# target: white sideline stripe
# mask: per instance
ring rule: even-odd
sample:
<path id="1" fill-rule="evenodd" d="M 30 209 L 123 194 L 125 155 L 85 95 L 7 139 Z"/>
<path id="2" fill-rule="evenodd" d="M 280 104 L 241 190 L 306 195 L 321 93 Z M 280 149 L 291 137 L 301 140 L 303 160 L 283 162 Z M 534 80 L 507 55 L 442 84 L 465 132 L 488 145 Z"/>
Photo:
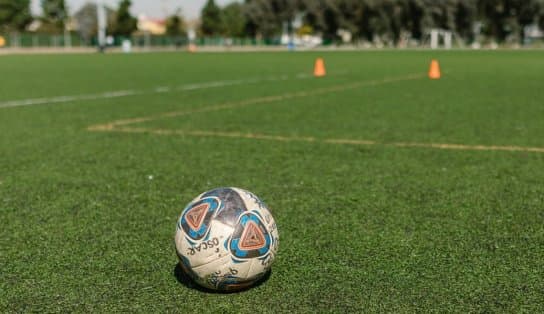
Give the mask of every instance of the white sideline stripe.
<path id="1" fill-rule="evenodd" d="M 0 102 L 0 108 L 4 108 L 22 106 L 27 106 L 45 104 L 61 103 L 84 100 L 106 99 L 111 98 L 123 97 L 135 95 L 143 93 L 132 90 L 123 90 L 119 91 L 108 92 L 96 94 L 79 95 L 67 96 L 59 96 L 47 98 L 41 98 L 27 99 L 8 101 L 4 102 Z"/>
<path id="2" fill-rule="evenodd" d="M 235 80 L 231 81 L 222 81 L 212 82 L 202 83 L 192 84 L 180 86 L 176 90 L 187 91 L 202 89 L 229 86 L 251 83 L 255 82 L 252 80 Z"/>
<path id="3" fill-rule="evenodd" d="M 148 91 L 128 90 L 113 91 L 93 94 L 73 95 L 38 98 L 15 100 L 11 100 L 0 102 L 0 108 L 8 108 L 13 107 L 64 103 L 69 102 L 73 102 L 87 100 L 93 100 L 117 98 L 137 95 L 158 93 L 167 93 L 177 91 L 190 91 L 213 88 L 257 83 L 261 82 L 282 81 L 293 79 L 307 79 L 312 77 L 311 75 L 300 73 L 293 76 L 286 75 L 270 77 L 246 79 L 232 80 L 215 81 L 200 83 L 196 83 L 181 85 L 177 87 L 165 86 L 160 86 Z M 342 72 L 337 75 L 343 75 Z"/>
<path id="4" fill-rule="evenodd" d="M 155 93 L 166 93 L 171 91 L 171 87 L 165 86 L 160 86 L 162 87 L 157 87 L 154 89 Z"/>

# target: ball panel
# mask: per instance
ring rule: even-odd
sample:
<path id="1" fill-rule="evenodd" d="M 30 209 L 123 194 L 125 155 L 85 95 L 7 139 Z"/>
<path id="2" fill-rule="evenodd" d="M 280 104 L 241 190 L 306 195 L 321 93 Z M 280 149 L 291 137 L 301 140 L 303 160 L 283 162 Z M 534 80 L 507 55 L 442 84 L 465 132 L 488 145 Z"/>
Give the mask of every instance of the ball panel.
<path id="1" fill-rule="evenodd" d="M 236 263 L 228 256 L 222 257 L 224 258 L 214 260 L 206 264 L 197 267 L 193 267 L 191 270 L 196 276 L 196 282 L 207 288 L 221 290 L 232 290 L 236 287 L 242 288 L 253 283 L 262 277 L 262 275 L 249 277 L 248 275 L 252 262 Z"/>
<path id="2" fill-rule="evenodd" d="M 197 267 L 201 265 L 206 264 L 215 259 L 230 255 L 225 245 L 229 238 L 232 232 L 232 228 L 218 221 L 214 220 L 211 223 L 210 231 L 207 237 L 201 241 L 191 241 L 185 237 L 182 230 L 179 230 L 179 235 L 176 235 L 176 248 L 179 254 L 187 257 L 191 263 L 192 267 Z"/>
<path id="3" fill-rule="evenodd" d="M 243 213 L 240 217 L 239 220 L 232 234 L 229 244 L 229 250 L 233 257 L 237 259 L 244 260 L 262 257 L 269 253 L 272 242 L 270 234 L 256 211 Z"/>
<path id="4" fill-rule="evenodd" d="M 220 188 L 208 192 L 203 194 L 203 197 L 216 197 L 221 200 L 223 205 L 221 209 L 217 214 L 216 219 L 232 227 L 236 224 L 239 215 L 247 210 L 245 203 L 243 199 L 239 193 L 233 188 Z"/>
<path id="5" fill-rule="evenodd" d="M 221 201 L 215 197 L 204 197 L 192 203 L 183 211 L 178 224 L 178 228 L 182 229 L 184 232 L 191 240 L 196 241 L 202 240 L 208 233 L 211 226 L 212 220 L 222 205 Z"/>
<path id="6" fill-rule="evenodd" d="M 258 208 L 267 208 L 267 206 L 264 201 L 261 200 L 261 199 L 251 192 L 243 189 L 237 188 L 231 188 L 238 193 L 243 200 L 248 210 L 252 210 Z"/>

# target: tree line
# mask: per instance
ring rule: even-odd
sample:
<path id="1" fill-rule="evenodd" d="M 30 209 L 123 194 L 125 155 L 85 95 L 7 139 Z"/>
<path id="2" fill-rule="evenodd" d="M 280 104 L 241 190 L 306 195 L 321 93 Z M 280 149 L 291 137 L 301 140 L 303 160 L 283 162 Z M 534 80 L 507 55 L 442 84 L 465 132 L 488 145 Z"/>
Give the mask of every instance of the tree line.
<path id="1" fill-rule="evenodd" d="M 201 14 L 201 34 L 208 36 L 227 36 L 272 37 L 277 36 L 287 29 L 288 32 L 299 31 L 321 35 L 325 39 L 340 40 L 339 30 L 350 32 L 355 40 L 363 40 L 371 42 L 378 40 L 398 45 L 400 39 L 407 38 L 421 41 L 430 29 L 442 29 L 454 32 L 458 37 L 467 42 L 473 41 L 475 35 L 479 34 L 491 40 L 502 42 L 510 40 L 523 40 L 526 26 L 539 25 L 544 30 L 544 0 L 247 0 L 242 3 L 233 3 L 222 8 L 218 7 L 214 0 L 208 0 Z"/>
<path id="2" fill-rule="evenodd" d="M 21 32 L 25 31 L 29 24 L 36 20 L 40 22 L 39 31 L 45 33 L 62 33 L 69 18 L 68 9 L 65 0 L 41 0 L 40 4 L 42 11 L 41 16 L 33 17 L 30 10 L 31 0 L 0 0 L 0 31 L 9 32 Z M 130 15 L 129 10 L 131 4 L 131 0 L 121 0 L 117 11 L 114 11 L 114 17 L 111 21 L 111 32 L 114 34 L 129 34 L 136 29 L 137 22 L 135 18 Z M 76 15 L 76 16 L 81 12 L 84 14 L 89 14 L 96 21 L 96 5 L 93 3 L 87 3 Z"/>
<path id="3" fill-rule="evenodd" d="M 40 4 L 42 9 L 42 16 L 33 17 L 30 10 L 31 0 L 0 0 L 0 32 L 24 32 L 31 23 L 36 20 L 40 22 L 37 32 L 57 34 L 64 32 L 66 24 L 70 18 L 65 0 L 41 0 Z M 119 0 L 117 8 L 106 8 L 107 15 L 108 33 L 115 36 L 127 37 L 137 30 L 137 19 L 131 15 L 130 10 L 132 4 L 132 0 Z M 97 10 L 96 3 L 93 1 L 87 3 L 74 14 L 74 18 L 78 21 L 80 34 L 85 38 L 89 38 L 96 35 L 97 31 Z M 166 24 L 167 34 L 174 36 L 183 36 L 185 33 L 185 23 L 179 10 L 167 19 Z"/>
<path id="4" fill-rule="evenodd" d="M 242 2 L 234 2 L 222 7 L 218 6 L 214 0 L 208 0 L 201 12 L 198 34 L 202 36 L 229 37 L 273 38 L 285 33 L 313 34 L 322 36 L 326 40 L 333 41 L 340 40 L 340 31 L 349 32 L 355 41 L 381 42 L 395 45 L 405 39 L 422 41 L 430 29 L 442 29 L 452 31 L 460 38 L 468 43 L 473 41 L 476 35 L 481 35 L 490 40 L 501 42 L 525 39 L 525 26 L 538 25 L 544 30 L 544 0 L 246 0 Z M 42 16 L 36 18 L 31 15 L 30 0 L 0 0 L 0 32 L 24 31 L 33 20 L 37 19 L 41 22 L 40 31 L 54 33 L 62 32 L 69 18 L 65 0 L 41 0 Z M 116 9 L 108 9 L 108 33 L 117 36 L 129 36 L 137 29 L 136 19 L 130 14 L 131 0 L 120 0 Z M 186 36 L 186 24 L 179 10 L 167 19 L 167 34 L 174 36 Z M 83 22 L 88 21 L 92 31 L 88 31 L 89 35 L 96 34 L 96 6 L 92 3 L 88 3 L 76 14 Z"/>

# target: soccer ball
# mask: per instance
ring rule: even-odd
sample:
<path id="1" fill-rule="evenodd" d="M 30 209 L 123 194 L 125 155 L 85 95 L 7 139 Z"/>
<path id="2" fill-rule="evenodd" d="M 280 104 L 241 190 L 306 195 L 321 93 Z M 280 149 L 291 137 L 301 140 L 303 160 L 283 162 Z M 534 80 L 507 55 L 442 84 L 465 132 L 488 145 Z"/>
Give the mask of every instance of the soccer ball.
<path id="1" fill-rule="evenodd" d="M 230 291 L 248 288 L 264 276 L 270 269 L 278 250 L 279 236 L 276 224 L 269 210 L 261 200 L 251 192 L 236 188 L 219 188 L 202 194 L 193 200 L 183 211 L 177 223 L 175 238 L 176 251 L 182 268 L 195 282 L 204 287 L 215 290 Z"/>

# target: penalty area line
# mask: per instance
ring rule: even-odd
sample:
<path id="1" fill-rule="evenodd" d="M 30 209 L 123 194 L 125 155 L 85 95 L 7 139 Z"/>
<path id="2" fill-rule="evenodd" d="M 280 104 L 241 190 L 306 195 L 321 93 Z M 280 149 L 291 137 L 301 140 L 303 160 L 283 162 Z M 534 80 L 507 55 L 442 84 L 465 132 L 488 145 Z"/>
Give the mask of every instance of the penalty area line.
<path id="1" fill-rule="evenodd" d="M 446 150 L 469 151 L 494 151 L 515 152 L 544 153 L 544 147 L 501 146 L 492 145 L 488 146 L 484 145 L 474 145 L 434 143 L 400 142 L 391 142 L 391 143 L 357 139 L 338 139 L 297 136 L 273 135 L 254 133 L 231 132 L 215 131 L 193 130 L 159 129 L 131 127 L 122 127 L 118 128 L 106 130 L 93 130 L 96 131 L 126 133 L 147 134 L 167 136 L 181 136 L 198 137 L 261 140 L 281 142 L 296 142 L 317 143 L 337 145 L 356 146 L 384 146 L 400 148 L 420 148 Z"/>

